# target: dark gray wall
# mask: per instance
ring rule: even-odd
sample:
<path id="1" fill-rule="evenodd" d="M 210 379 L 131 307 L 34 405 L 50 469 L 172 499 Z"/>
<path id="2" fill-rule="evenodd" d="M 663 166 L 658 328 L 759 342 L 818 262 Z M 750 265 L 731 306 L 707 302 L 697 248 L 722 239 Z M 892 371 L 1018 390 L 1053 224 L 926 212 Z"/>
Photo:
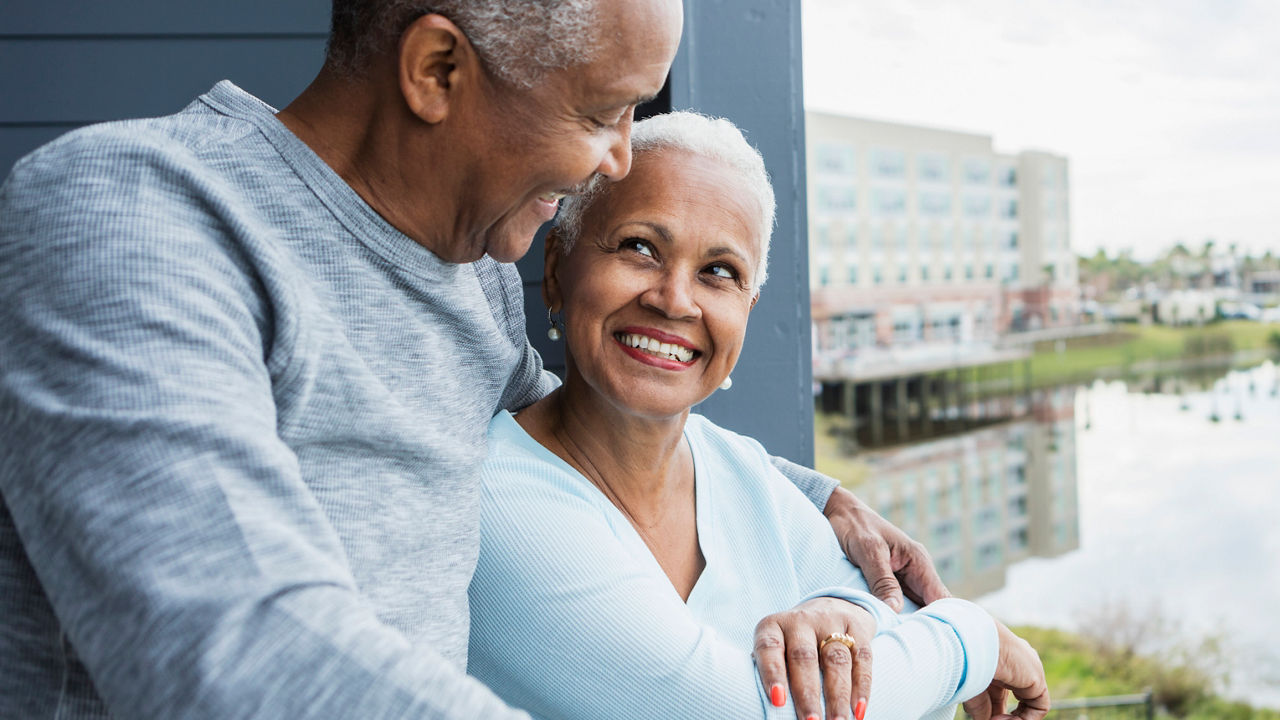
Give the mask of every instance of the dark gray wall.
<path id="1" fill-rule="evenodd" d="M 139 0 L 101 1 L 6 0 L 0 4 L 0 176 L 7 174 L 16 158 L 74 127 L 105 120 L 167 114 L 177 111 L 220 79 L 228 79 L 276 106 L 286 103 L 308 84 L 321 64 L 328 25 L 328 3 L 323 0 Z"/>
<path id="2" fill-rule="evenodd" d="M 746 345 L 733 375 L 734 388 L 716 393 L 696 409 L 720 424 L 758 439 L 772 452 L 810 466 L 813 461 L 813 407 L 808 276 L 800 11 L 798 0 L 685 0 L 685 25 L 681 45 L 663 96 L 649 112 L 687 108 L 732 119 L 763 153 L 778 199 L 778 222 L 772 242 L 769 280 L 750 319 Z M 530 336 L 552 369 L 563 369 L 563 347 L 545 339 L 546 317 L 537 286 L 541 276 L 541 243 L 535 243 L 534 250 L 520 265 L 526 281 L 526 302 Z"/>
<path id="3" fill-rule="evenodd" d="M 102 1 L 7 0 L 0 4 L 0 177 L 23 154 L 73 128 L 97 121 L 172 113 L 225 77 L 277 107 L 286 103 L 307 85 L 321 63 L 330 5 L 324 0 L 144 0 Z M 773 452 L 807 464 L 812 463 L 812 412 L 807 272 L 799 3 L 795 0 L 687 0 L 684 37 L 664 95 L 644 113 L 690 108 L 733 119 L 763 152 L 779 198 L 778 217 L 771 258 L 771 279 L 751 318 L 748 339 L 729 392 L 719 392 L 698 409 L 720 423 L 758 438 Z M 562 350 L 545 339 L 545 312 L 536 286 L 541 275 L 541 242 L 522 263 L 531 336 L 552 367 L 562 366 Z"/>

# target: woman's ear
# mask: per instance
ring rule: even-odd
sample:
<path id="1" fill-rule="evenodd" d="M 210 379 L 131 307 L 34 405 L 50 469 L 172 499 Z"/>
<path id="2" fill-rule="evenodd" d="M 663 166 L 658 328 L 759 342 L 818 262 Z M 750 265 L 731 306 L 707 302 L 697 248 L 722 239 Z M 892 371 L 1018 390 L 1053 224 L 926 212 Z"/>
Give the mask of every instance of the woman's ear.
<path id="1" fill-rule="evenodd" d="M 482 70 L 478 58 L 462 31 L 447 18 L 435 13 L 420 17 L 408 26 L 401 37 L 399 48 L 399 81 L 402 94 L 411 112 L 425 122 L 431 124 L 439 123 L 448 116 L 461 84 Z"/>
<path id="2" fill-rule="evenodd" d="M 545 242 L 544 263 L 544 276 L 542 284 L 542 297 L 547 307 L 553 312 L 557 312 L 564 306 L 558 280 L 558 274 L 560 262 L 563 257 L 563 242 L 558 228 L 552 228 L 548 234 Z"/>

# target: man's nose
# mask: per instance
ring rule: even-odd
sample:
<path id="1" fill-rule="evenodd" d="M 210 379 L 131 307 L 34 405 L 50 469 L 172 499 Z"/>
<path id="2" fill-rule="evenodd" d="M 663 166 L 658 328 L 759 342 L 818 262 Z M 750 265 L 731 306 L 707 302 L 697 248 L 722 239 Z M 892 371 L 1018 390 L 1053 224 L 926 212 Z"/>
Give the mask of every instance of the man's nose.
<path id="1" fill-rule="evenodd" d="M 625 119 L 619 126 L 614 136 L 614 142 L 610 145 L 596 170 L 598 174 L 602 175 L 613 181 L 621 180 L 629 173 L 632 159 L 630 141 L 630 136 L 632 117 L 629 111 Z"/>

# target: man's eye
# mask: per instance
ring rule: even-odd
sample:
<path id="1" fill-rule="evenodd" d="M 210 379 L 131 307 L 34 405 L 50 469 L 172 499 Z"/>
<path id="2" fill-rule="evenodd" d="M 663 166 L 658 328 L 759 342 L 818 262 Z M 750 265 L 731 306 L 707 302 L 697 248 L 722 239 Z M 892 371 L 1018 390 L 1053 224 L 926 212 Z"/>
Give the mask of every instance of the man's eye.
<path id="1" fill-rule="evenodd" d="M 632 107 L 628 106 L 617 111 L 617 112 L 591 118 L 591 122 L 599 129 L 607 129 L 614 128 L 621 124 L 631 111 Z"/>

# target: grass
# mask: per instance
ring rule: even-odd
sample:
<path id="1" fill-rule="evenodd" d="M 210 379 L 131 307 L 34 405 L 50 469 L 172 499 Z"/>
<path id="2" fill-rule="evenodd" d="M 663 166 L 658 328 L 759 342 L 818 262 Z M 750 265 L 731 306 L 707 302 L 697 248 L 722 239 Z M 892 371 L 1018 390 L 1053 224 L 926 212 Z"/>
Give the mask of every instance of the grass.
<path id="1" fill-rule="evenodd" d="M 1036 648 L 1045 667 L 1051 698 L 1061 699 L 1132 694 L 1151 691 L 1157 701 L 1157 718 L 1184 718 L 1188 720 L 1280 720 L 1280 710 L 1254 708 L 1245 703 L 1228 700 L 1218 695 L 1212 665 L 1221 659 L 1209 640 L 1205 646 L 1179 652 L 1166 652 L 1159 656 L 1137 653 L 1132 650 L 1060 630 L 1024 626 L 1011 628 Z"/>
<path id="2" fill-rule="evenodd" d="M 1278 330 L 1275 325 L 1243 320 L 1217 322 L 1201 327 L 1172 327 L 1157 325 L 1124 326 L 1108 335 L 1065 341 L 1061 353 L 1055 343 L 1045 343 L 1038 347 L 1031 361 L 1032 376 L 1036 385 L 1041 386 L 1084 380 L 1121 371 L 1180 364 L 1196 360 L 1219 359 L 1225 364 L 1238 354 L 1261 354 L 1271 348 L 1269 337 Z"/>
<path id="3" fill-rule="evenodd" d="M 848 426 L 847 420 L 837 415 L 830 415 L 823 413 L 815 413 L 815 467 L 818 471 L 838 480 L 848 489 L 855 490 L 869 477 L 870 469 L 868 465 L 857 457 L 845 454 L 840 447 L 840 440 L 832 433 L 837 428 L 842 431 L 847 430 Z"/>

